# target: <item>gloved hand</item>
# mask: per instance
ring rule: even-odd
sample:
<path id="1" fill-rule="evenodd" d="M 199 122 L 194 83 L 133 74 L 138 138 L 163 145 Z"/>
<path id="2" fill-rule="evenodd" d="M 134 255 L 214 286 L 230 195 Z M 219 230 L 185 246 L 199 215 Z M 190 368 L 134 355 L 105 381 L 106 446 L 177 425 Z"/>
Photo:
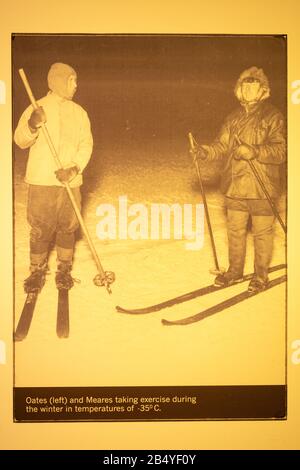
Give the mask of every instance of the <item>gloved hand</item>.
<path id="1" fill-rule="evenodd" d="M 203 145 L 205 144 L 199 146 L 199 151 L 198 158 L 202 160 L 208 159 L 207 158 L 209 154 L 209 148 L 211 148 L 207 145 Z"/>
<path id="2" fill-rule="evenodd" d="M 257 157 L 257 153 L 255 147 L 244 143 L 238 146 L 234 153 L 234 158 L 238 160 L 242 159 L 245 160 L 251 160 L 256 158 Z"/>
<path id="3" fill-rule="evenodd" d="M 72 180 L 76 177 L 79 172 L 79 170 L 77 166 L 72 166 L 74 167 L 66 168 L 62 168 L 55 171 L 56 178 L 62 183 L 70 182 Z"/>
<path id="4" fill-rule="evenodd" d="M 195 160 L 200 159 L 200 160 L 204 160 L 207 158 L 208 154 L 208 148 L 210 148 L 206 145 L 201 145 L 197 146 L 193 149 L 190 150 L 190 152 Z"/>
<path id="5" fill-rule="evenodd" d="M 40 106 L 32 112 L 28 122 L 29 127 L 34 131 L 44 123 L 46 122 L 46 115 L 43 108 Z"/>

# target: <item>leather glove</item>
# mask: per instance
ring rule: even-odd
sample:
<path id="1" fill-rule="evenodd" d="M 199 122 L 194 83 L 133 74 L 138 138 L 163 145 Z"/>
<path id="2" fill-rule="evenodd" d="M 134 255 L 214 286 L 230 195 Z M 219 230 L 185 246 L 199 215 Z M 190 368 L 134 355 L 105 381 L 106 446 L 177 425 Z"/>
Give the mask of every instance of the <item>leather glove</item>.
<path id="1" fill-rule="evenodd" d="M 39 127 L 44 123 L 46 122 L 46 115 L 43 108 L 41 107 L 36 108 L 38 109 L 33 110 L 29 119 L 28 122 L 29 127 L 34 131 L 36 131 L 38 127 Z"/>
<path id="2" fill-rule="evenodd" d="M 77 166 L 75 166 L 68 168 L 64 169 L 62 168 L 55 171 L 56 178 L 62 183 L 66 183 L 69 182 L 75 178 L 79 172 L 79 170 Z"/>
<path id="3" fill-rule="evenodd" d="M 245 160 L 251 160 L 256 158 L 257 157 L 257 153 L 255 147 L 244 143 L 238 146 L 234 153 L 234 158 L 238 160 L 242 159 Z"/>

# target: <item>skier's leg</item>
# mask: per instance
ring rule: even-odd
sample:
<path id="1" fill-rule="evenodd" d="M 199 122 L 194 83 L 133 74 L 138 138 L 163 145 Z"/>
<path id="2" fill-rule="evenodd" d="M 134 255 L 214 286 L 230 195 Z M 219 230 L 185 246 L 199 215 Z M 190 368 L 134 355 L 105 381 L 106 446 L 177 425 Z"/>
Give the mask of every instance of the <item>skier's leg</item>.
<path id="1" fill-rule="evenodd" d="M 58 223 L 56 237 L 57 260 L 58 268 L 56 279 L 57 287 L 69 289 L 73 286 L 73 280 L 70 274 L 72 268 L 75 240 L 75 231 L 79 228 L 79 223 L 68 195 L 64 187 L 59 189 L 61 189 L 59 197 L 58 208 Z M 72 189 L 73 195 L 80 211 L 81 206 L 81 202 L 80 187 Z"/>
<path id="2" fill-rule="evenodd" d="M 249 207 L 252 218 L 252 229 L 254 240 L 254 250 L 255 252 L 254 267 L 255 274 L 249 285 L 248 290 L 251 292 L 255 292 L 264 289 L 268 282 L 268 269 L 271 262 L 273 247 L 273 226 L 275 218 L 267 200 L 253 200 L 249 202 Z"/>
<path id="3" fill-rule="evenodd" d="M 247 228 L 247 224 L 249 217 L 249 213 L 245 210 L 227 209 L 227 225 L 228 245 L 229 267 L 228 271 L 226 273 L 218 275 L 215 281 L 215 285 L 220 286 L 231 284 L 242 278 L 243 274 L 246 251 Z"/>
<path id="4" fill-rule="evenodd" d="M 234 274 L 241 276 L 243 275 L 246 251 L 247 225 L 249 217 L 249 213 L 245 211 L 241 211 L 228 209 L 227 214 L 227 230 L 228 236 L 229 258 L 229 271 Z"/>
<path id="5" fill-rule="evenodd" d="M 268 280 L 268 269 L 270 265 L 272 256 L 273 246 L 273 233 L 274 215 L 252 215 L 252 227 L 254 240 L 255 258 L 254 264 L 255 274 L 256 279 L 263 284 L 267 284 Z"/>
<path id="6" fill-rule="evenodd" d="M 45 274 L 47 270 L 47 261 L 50 243 L 53 237 L 56 225 L 56 213 L 55 208 L 56 188 L 54 187 L 35 185 L 30 185 L 28 192 L 27 217 L 29 223 L 31 227 L 30 234 L 30 276 L 24 281 L 24 287 L 26 292 L 30 292 L 41 289 L 45 281 Z"/>

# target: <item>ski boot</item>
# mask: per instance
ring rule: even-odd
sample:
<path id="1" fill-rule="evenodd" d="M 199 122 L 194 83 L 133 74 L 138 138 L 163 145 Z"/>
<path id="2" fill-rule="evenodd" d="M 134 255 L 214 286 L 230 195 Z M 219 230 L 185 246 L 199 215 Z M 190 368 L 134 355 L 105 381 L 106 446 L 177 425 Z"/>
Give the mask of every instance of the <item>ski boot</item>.
<path id="1" fill-rule="evenodd" d="M 72 267 L 73 266 L 69 263 L 64 263 L 62 262 L 58 264 L 58 270 L 56 273 L 55 282 L 56 280 L 56 286 L 58 290 L 64 289 L 68 290 L 72 288 L 74 284 L 74 280 L 70 274 Z"/>
<path id="2" fill-rule="evenodd" d="M 254 276 L 251 280 L 248 286 L 248 292 L 252 293 L 256 293 L 261 291 L 265 289 L 266 288 L 268 284 L 268 280 L 263 281 Z"/>
<path id="3" fill-rule="evenodd" d="M 41 265 L 32 265 L 30 268 L 31 273 L 29 277 L 24 280 L 24 289 L 25 293 L 29 294 L 30 293 L 39 293 L 43 287 L 45 283 L 46 274 L 48 269 L 46 263 L 45 263 Z"/>
<path id="4" fill-rule="evenodd" d="M 215 279 L 214 284 L 217 287 L 226 287 L 239 282 L 243 280 L 243 276 L 241 273 L 241 275 L 234 273 L 230 271 L 229 271 L 220 274 L 219 273 Z"/>

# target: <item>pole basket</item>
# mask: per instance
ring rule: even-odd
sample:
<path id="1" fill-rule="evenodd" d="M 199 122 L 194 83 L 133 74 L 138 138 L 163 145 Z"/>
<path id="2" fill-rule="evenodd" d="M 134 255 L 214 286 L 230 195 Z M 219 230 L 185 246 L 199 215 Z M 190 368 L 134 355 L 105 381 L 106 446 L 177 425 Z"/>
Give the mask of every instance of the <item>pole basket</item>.
<path id="1" fill-rule="evenodd" d="M 105 271 L 104 276 L 100 274 L 98 274 L 94 277 L 93 281 L 96 286 L 100 286 L 100 287 L 104 286 L 108 286 L 114 282 L 115 280 L 115 273 L 111 271 Z"/>

